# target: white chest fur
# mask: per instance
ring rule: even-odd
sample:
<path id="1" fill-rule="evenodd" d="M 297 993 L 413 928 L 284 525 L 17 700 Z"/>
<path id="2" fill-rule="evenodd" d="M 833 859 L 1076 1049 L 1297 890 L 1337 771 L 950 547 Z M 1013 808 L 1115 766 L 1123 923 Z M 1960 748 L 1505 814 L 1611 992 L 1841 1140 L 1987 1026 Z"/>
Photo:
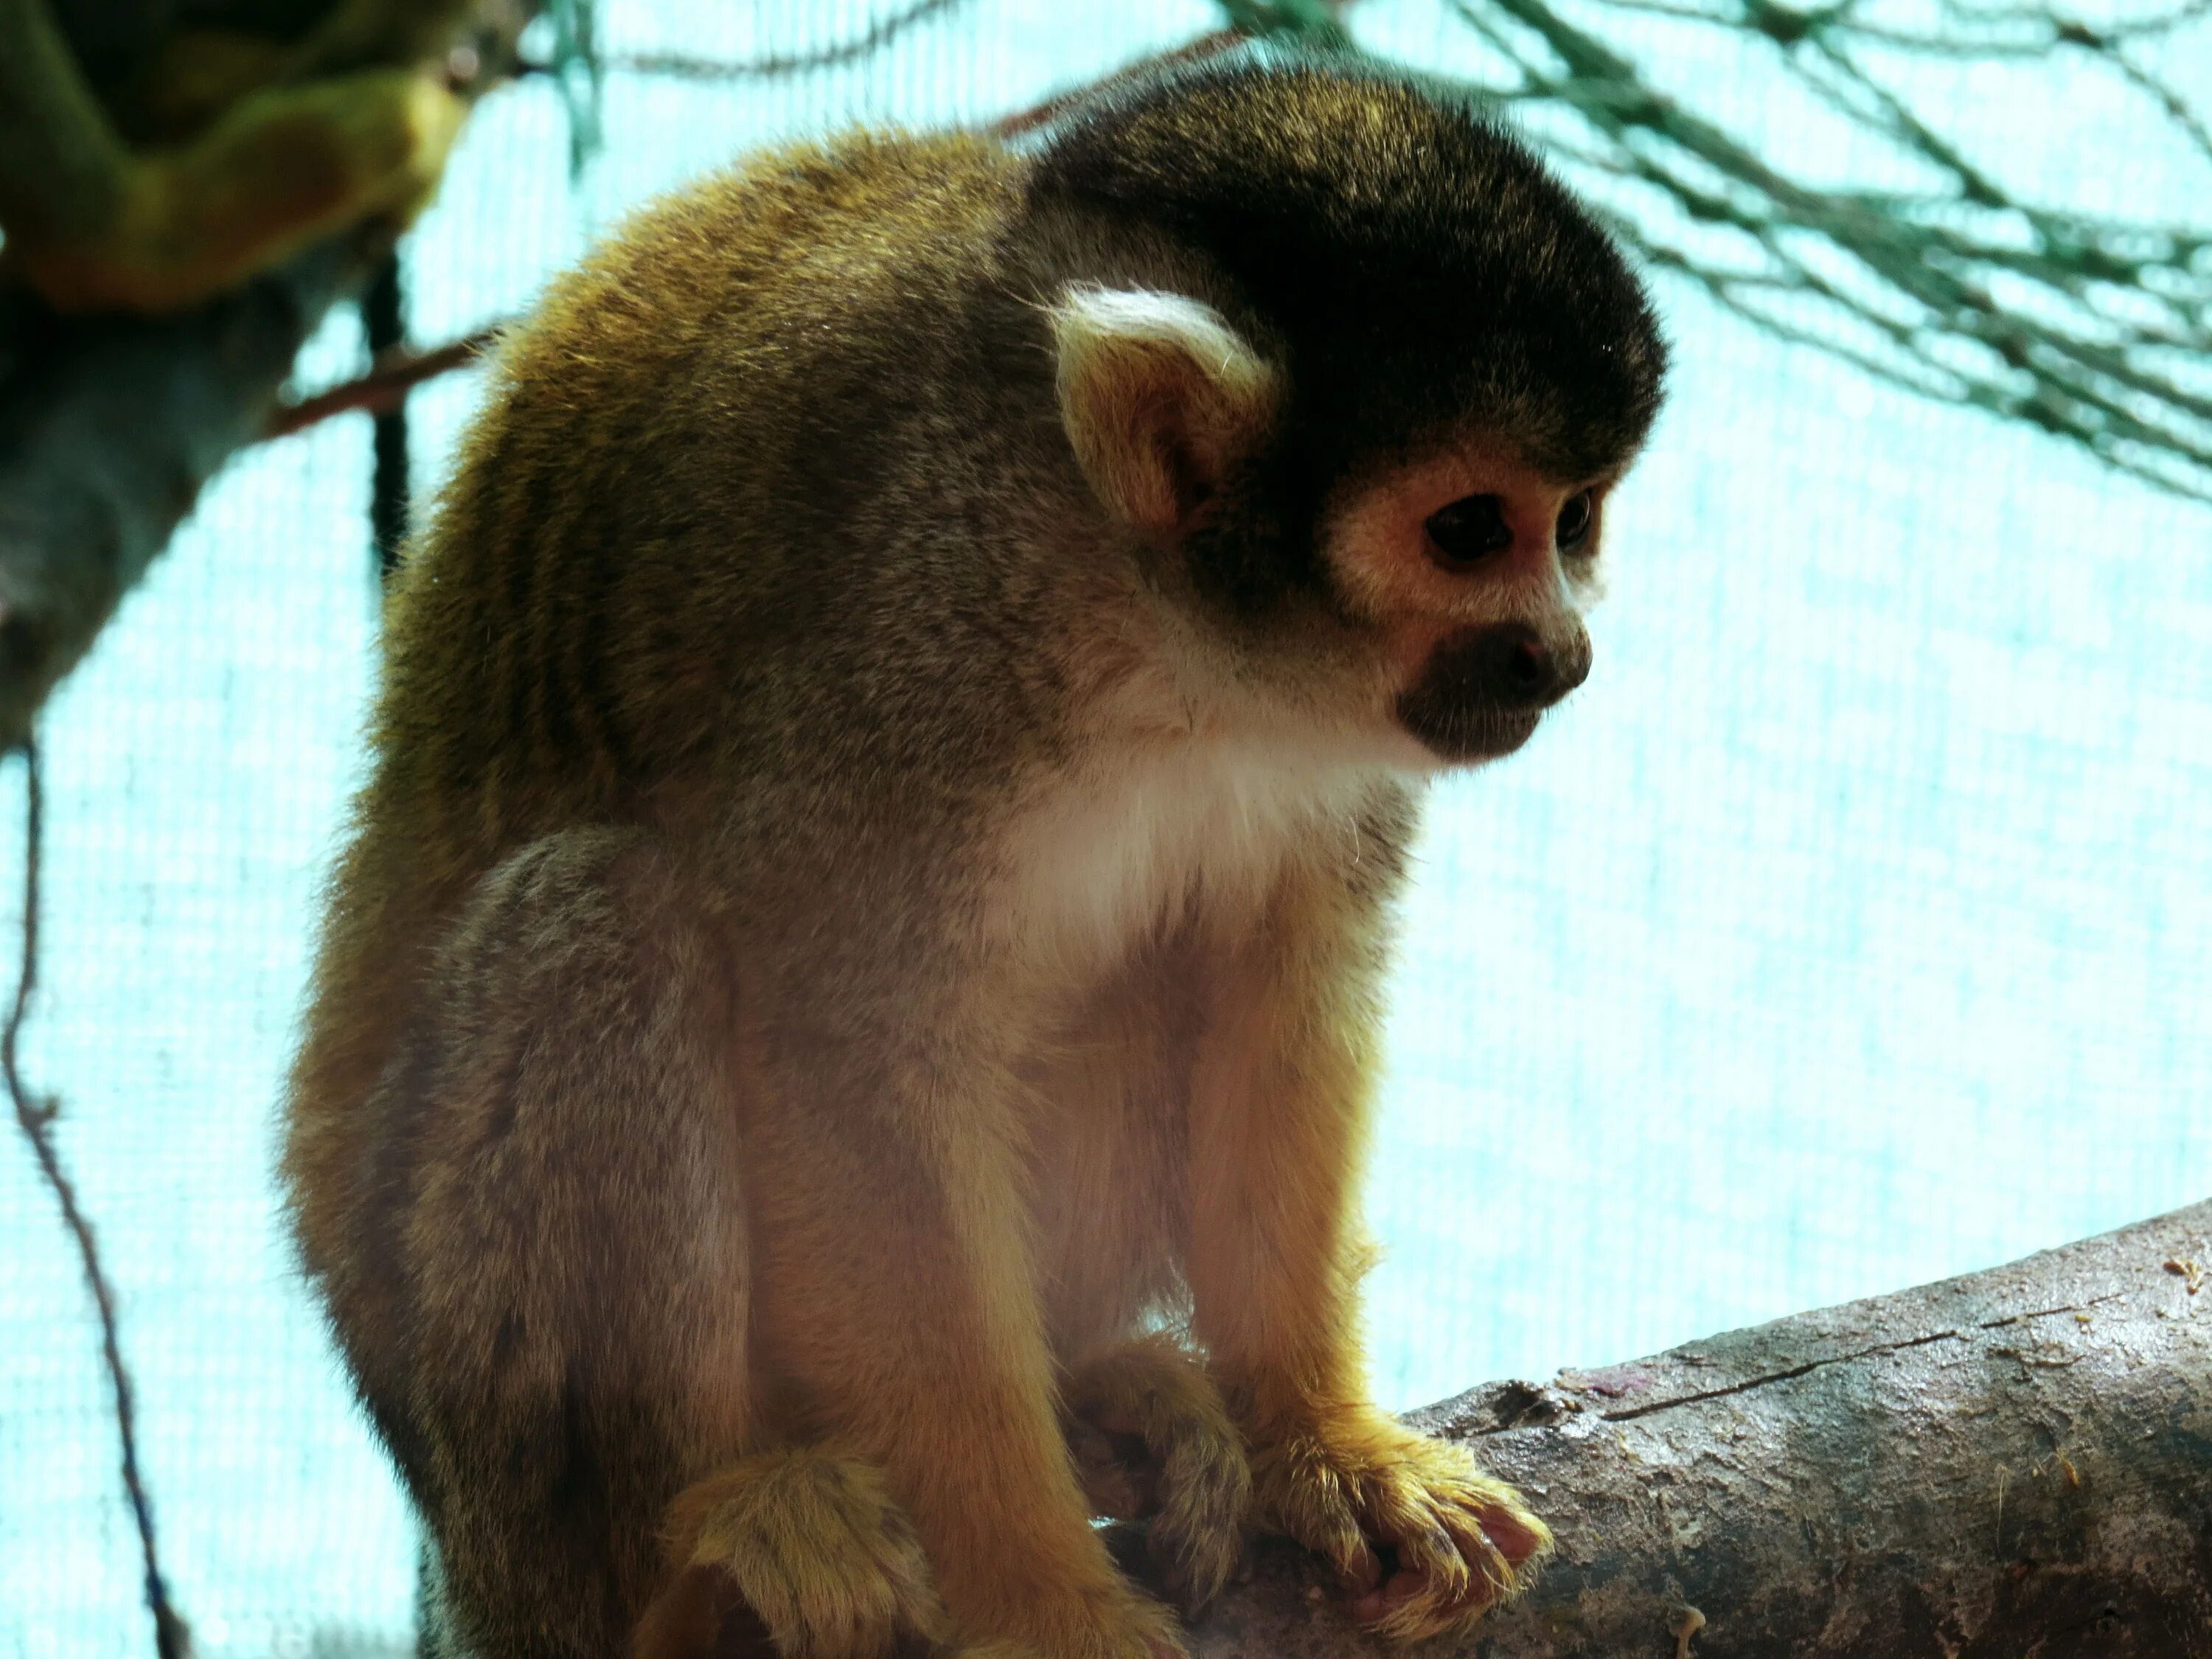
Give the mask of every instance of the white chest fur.
<path id="1" fill-rule="evenodd" d="M 1092 978 L 1165 923 L 1197 909 L 1222 923 L 1256 915 L 1290 857 L 1357 836 L 1359 809 L 1385 775 L 1371 760 L 1319 759 L 1301 747 L 1245 739 L 1188 738 L 1108 750 L 1080 774 L 1055 779 L 1012 822 L 992 907 L 993 930 L 1033 973 L 1065 983 Z"/>

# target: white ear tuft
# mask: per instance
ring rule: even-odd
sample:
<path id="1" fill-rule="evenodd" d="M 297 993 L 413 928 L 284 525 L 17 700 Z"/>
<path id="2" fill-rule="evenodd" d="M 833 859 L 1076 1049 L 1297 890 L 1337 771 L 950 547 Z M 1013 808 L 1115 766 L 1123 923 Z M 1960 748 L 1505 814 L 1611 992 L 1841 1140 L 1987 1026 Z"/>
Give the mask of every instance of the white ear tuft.
<path id="1" fill-rule="evenodd" d="M 1198 300 L 1170 292 L 1074 288 L 1051 313 L 1058 355 L 1058 394 L 1066 428 L 1084 472 L 1107 506 L 1131 523 L 1156 532 L 1181 531 L 1217 490 L 1228 465 L 1264 435 L 1275 413 L 1278 374 L 1217 311 Z"/>

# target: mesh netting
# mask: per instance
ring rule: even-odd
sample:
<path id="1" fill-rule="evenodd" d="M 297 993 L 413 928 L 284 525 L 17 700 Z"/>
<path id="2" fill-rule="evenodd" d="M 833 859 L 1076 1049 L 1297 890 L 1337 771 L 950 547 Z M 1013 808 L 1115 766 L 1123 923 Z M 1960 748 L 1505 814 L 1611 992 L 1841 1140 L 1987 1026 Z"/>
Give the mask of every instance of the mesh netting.
<path id="1" fill-rule="evenodd" d="M 1390 1255 L 1370 1285 L 1378 1393 L 1410 1405 L 1485 1377 L 1627 1357 L 1737 1324 L 1996 1261 L 2205 1195 L 2212 1166 L 2212 513 L 2122 478 L 2047 439 L 1888 389 L 1808 348 L 1777 343 L 1667 277 L 1657 285 L 1680 366 L 1653 451 L 1610 513 L 1614 568 L 1591 682 L 1521 757 L 1437 789 L 1396 987 L 1388 1108 L 1370 1212 Z M 347 1395 L 271 1212 L 275 1103 L 302 991 L 317 879 L 354 777 L 374 639 L 367 417 L 349 416 L 237 460 L 47 714 L 46 951 L 26 1070 L 66 1102 L 58 1135 L 102 1237 L 137 1379 L 149 1477 L 179 1601 L 210 1656 L 397 1652 L 411 1641 L 411 1522 Z M 1198 3 L 1088 8 L 981 0 L 947 9 L 864 62 L 788 80 L 697 85 L 617 70 L 607 84 L 605 153 L 573 186 L 560 97 L 541 79 L 489 99 L 405 257 L 414 337 L 431 343 L 507 316 L 620 209 L 765 139 L 861 119 L 982 119 L 1216 25 Z M 76 1261 L 21 1146 L 0 1154 L 0 1654 L 89 1659 L 147 1647 L 135 1543 L 120 1497 L 107 1389 Z M 2212 196 L 2203 158 L 2123 132 L 2088 69 L 2047 97 L 1962 68 L 1938 88 L 1948 116 L 2045 195 L 2180 219 Z M 1656 77 L 1697 93 L 1762 149 L 1840 177 L 1866 162 L 1848 128 L 1793 119 L 1759 54 L 1653 24 L 1636 40 Z M 631 0 L 606 18 L 609 49 L 738 58 L 863 33 L 860 6 Z M 1465 48 L 1448 7 L 1391 0 L 1356 14 L 1368 41 L 1431 65 Z M 434 482 L 476 389 L 459 374 L 414 398 L 416 483 Z M 360 326 L 348 313 L 313 343 L 302 383 L 341 380 L 361 365 Z M 21 847 L 0 849 L 0 895 L 15 903 Z M 0 825 L 20 821 L 21 778 L 0 779 Z M 2200 33 L 2170 68 L 2212 68 Z"/>

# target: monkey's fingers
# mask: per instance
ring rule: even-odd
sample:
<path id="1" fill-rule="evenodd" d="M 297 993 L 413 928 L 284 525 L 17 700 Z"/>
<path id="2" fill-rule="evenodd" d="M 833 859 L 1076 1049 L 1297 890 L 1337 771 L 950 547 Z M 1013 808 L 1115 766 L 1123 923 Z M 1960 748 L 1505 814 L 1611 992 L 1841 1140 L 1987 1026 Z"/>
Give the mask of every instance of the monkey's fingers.
<path id="1" fill-rule="evenodd" d="M 930 1656 L 930 1659 L 1057 1659 L 1057 1656 L 1048 1656 L 1033 1648 L 994 1642 L 980 1646 L 965 1646 L 942 1650 Z M 1190 1659 L 1188 1650 L 1178 1643 L 1166 1645 L 1154 1644 L 1144 1659 Z M 743 1655 L 739 1659 L 752 1659 L 750 1655 Z M 896 1659 L 906 1659 L 902 1653 Z"/>
<path id="2" fill-rule="evenodd" d="M 1442 1515 L 1433 1513 L 1407 1528 L 1391 1552 L 1397 1565 L 1384 1583 L 1353 1603 L 1353 1617 L 1389 1640 L 1413 1641 L 1465 1626 L 1508 1591 L 1511 1570 L 1477 1528 L 1456 1528 L 1447 1524 Z"/>
<path id="3" fill-rule="evenodd" d="M 1547 1554 L 1553 1547 L 1553 1536 L 1547 1525 L 1522 1506 L 1516 1492 L 1500 1483 L 1485 1481 L 1478 1499 L 1468 1506 L 1475 1515 L 1481 1532 L 1510 1566 L 1516 1568 Z"/>
<path id="4" fill-rule="evenodd" d="M 1294 1434 L 1266 1450 L 1255 1464 L 1258 1514 L 1262 1528 L 1285 1535 L 1322 1559 L 1333 1570 L 1345 1594 L 1357 1598 L 1376 1590 L 1387 1578 L 1384 1565 L 1369 1541 L 1359 1490 L 1359 1471 L 1347 1469 L 1316 1437 Z"/>
<path id="5" fill-rule="evenodd" d="M 1261 1512 L 1266 1522 L 1313 1550 L 1336 1569 L 1358 1621 L 1392 1641 L 1413 1641 L 1468 1629 L 1491 1607 L 1510 1599 L 1527 1583 L 1523 1568 L 1551 1547 L 1550 1533 L 1509 1487 L 1482 1474 L 1465 1449 L 1414 1435 L 1386 1419 L 1337 1427 L 1336 1435 L 1311 1431 L 1289 1435 L 1267 1449 L 1259 1462 Z"/>
<path id="6" fill-rule="evenodd" d="M 1070 1385 L 1067 1404 L 1076 1423 L 1070 1437 L 1081 1467 L 1105 1449 L 1120 1478 L 1085 1476 L 1095 1494 L 1131 1501 L 1134 1510 L 1100 1510 L 1121 1518 L 1150 1516 L 1149 1552 L 1162 1570 L 1169 1592 L 1186 1613 L 1196 1612 L 1218 1593 L 1241 1553 L 1251 1496 L 1251 1474 L 1242 1440 L 1214 1384 L 1194 1358 L 1167 1338 L 1151 1338 L 1116 1350 L 1082 1369 Z"/>
<path id="7" fill-rule="evenodd" d="M 1160 1507 L 1158 1465 L 1139 1438 L 1089 1421 L 1075 1420 L 1067 1425 L 1066 1438 L 1091 1516 L 1121 1522 L 1139 1522 L 1155 1515 Z"/>
<path id="8" fill-rule="evenodd" d="M 1419 1459 L 1378 1481 L 1370 1500 L 1373 1528 L 1395 1558 L 1395 1569 L 1384 1583 L 1354 1603 L 1354 1616 L 1388 1639 L 1413 1642 L 1468 1628 L 1488 1607 L 1511 1598 L 1526 1582 L 1517 1569 L 1550 1547 L 1550 1534 L 1506 1486 L 1452 1467 L 1455 1458 Z"/>
<path id="9" fill-rule="evenodd" d="M 799 1449 L 750 1457 L 690 1489 L 672 1506 L 670 1531 L 681 1553 L 676 1573 L 641 1622 L 632 1651 L 635 1659 L 721 1659 L 766 1638 L 763 1653 L 818 1659 L 887 1659 L 943 1641 L 947 1628 L 917 1534 L 889 1495 L 881 1471 L 861 1461 L 821 1449 Z"/>

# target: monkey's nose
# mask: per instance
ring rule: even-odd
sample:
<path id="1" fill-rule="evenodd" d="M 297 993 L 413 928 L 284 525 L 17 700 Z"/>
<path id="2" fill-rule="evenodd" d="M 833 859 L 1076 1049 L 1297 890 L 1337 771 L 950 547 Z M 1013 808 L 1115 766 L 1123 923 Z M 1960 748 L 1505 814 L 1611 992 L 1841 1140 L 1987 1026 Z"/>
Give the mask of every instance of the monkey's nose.
<path id="1" fill-rule="evenodd" d="M 1507 708 L 1540 709 L 1557 702 L 1586 680 L 1592 660 L 1588 635 L 1578 628 L 1569 640 L 1550 641 L 1528 623 L 1497 623 L 1481 631 L 1472 643 L 1479 665 L 1478 676 L 1498 704 Z"/>

